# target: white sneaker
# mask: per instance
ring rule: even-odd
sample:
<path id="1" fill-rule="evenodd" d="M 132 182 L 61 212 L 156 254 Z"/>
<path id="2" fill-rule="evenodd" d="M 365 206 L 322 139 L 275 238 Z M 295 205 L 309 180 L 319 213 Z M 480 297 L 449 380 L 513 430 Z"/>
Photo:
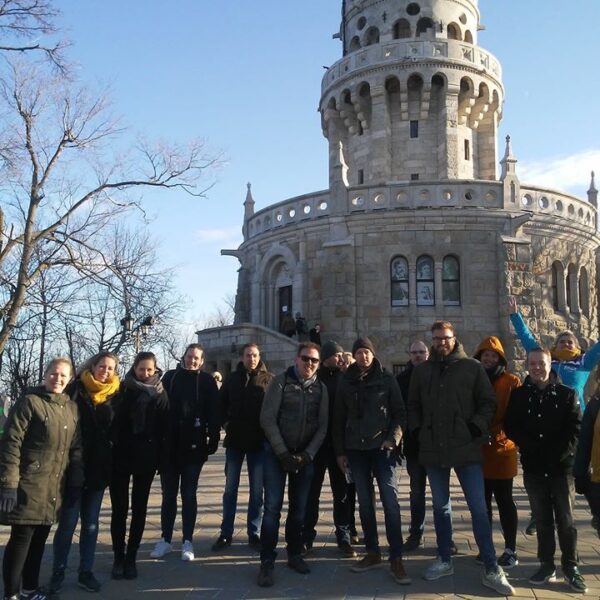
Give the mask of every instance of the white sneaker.
<path id="1" fill-rule="evenodd" d="M 193 561 L 195 557 L 194 548 L 192 542 L 188 540 L 184 540 L 181 551 L 181 559 L 184 561 Z"/>
<path id="2" fill-rule="evenodd" d="M 164 540 L 162 537 L 156 544 L 153 550 L 151 551 L 150 556 L 152 558 L 161 558 L 172 551 L 172 544 Z"/>
<path id="3" fill-rule="evenodd" d="M 454 571 L 452 562 L 444 562 L 439 557 L 436 561 L 429 565 L 423 574 L 423 579 L 430 581 L 436 580 L 442 577 L 447 576 L 453 575 Z"/>
<path id="4" fill-rule="evenodd" d="M 506 576 L 502 568 L 498 566 L 495 570 L 482 573 L 482 584 L 485 586 L 494 590 L 503 596 L 512 596 L 516 593 L 514 589 L 508 582 Z"/>

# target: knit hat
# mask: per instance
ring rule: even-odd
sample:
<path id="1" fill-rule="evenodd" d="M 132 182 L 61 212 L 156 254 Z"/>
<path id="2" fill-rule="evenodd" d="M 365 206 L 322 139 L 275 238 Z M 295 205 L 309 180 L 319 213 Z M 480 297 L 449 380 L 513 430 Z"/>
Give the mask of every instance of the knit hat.
<path id="1" fill-rule="evenodd" d="M 321 357 L 321 362 L 326 360 L 337 353 L 343 352 L 343 348 L 336 342 L 332 340 L 327 340 L 321 347 L 320 355 Z"/>
<path id="2" fill-rule="evenodd" d="M 359 348 L 365 348 L 369 350 L 375 355 L 375 348 L 371 340 L 367 337 L 363 337 L 356 340 L 353 345 L 352 350 L 353 357 Z"/>

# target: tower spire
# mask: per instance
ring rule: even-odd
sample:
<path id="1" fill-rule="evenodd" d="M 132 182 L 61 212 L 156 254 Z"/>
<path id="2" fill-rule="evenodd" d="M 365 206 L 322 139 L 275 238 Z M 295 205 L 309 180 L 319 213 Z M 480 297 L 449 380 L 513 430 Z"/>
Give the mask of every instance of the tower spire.
<path id="1" fill-rule="evenodd" d="M 244 221 L 242 231 L 245 240 L 248 236 L 248 221 L 254 214 L 254 210 L 255 202 L 252 195 L 251 188 L 251 184 L 249 181 L 247 184 L 247 190 L 246 197 L 244 203 Z"/>
<path id="2" fill-rule="evenodd" d="M 516 175 L 516 167 L 517 159 L 513 156 L 512 151 L 511 137 L 507 134 L 506 139 L 505 153 L 500 163 L 502 167 L 501 178 L 502 181 L 506 179 L 507 175 Z"/>
<path id="3" fill-rule="evenodd" d="M 591 178 L 590 187 L 587 192 L 588 197 L 588 201 L 596 208 L 598 208 L 598 191 L 595 185 L 595 172 L 591 170 Z"/>

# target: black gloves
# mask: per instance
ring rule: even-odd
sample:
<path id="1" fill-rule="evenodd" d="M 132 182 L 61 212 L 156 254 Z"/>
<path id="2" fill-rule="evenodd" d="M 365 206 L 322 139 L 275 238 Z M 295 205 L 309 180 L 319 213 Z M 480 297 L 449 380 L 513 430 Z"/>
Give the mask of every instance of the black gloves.
<path id="1" fill-rule="evenodd" d="M 216 453 L 220 439 L 221 438 L 217 435 L 209 437 L 207 448 L 207 451 L 208 455 L 212 455 L 212 454 Z"/>
<path id="2" fill-rule="evenodd" d="M 298 463 L 298 465 L 297 469 L 300 469 L 308 465 L 312 462 L 312 458 L 308 452 L 305 451 L 297 455 L 294 455 Z"/>
<path id="3" fill-rule="evenodd" d="M 467 425 L 468 428 L 473 440 L 477 438 L 481 437 L 482 433 L 481 429 L 478 426 L 471 422 L 468 422 Z"/>
<path id="4" fill-rule="evenodd" d="M 584 476 L 575 476 L 574 480 L 575 486 L 575 490 L 577 494 L 585 494 L 589 492 L 590 486 L 590 479 L 588 474 Z"/>
<path id="5" fill-rule="evenodd" d="M 286 472 L 296 472 L 300 468 L 298 462 L 296 455 L 292 455 L 291 453 L 286 451 L 286 452 L 279 454 L 278 456 L 282 469 Z"/>
<path id="6" fill-rule="evenodd" d="M 14 508 L 17 502 L 17 488 L 5 488 L 0 490 L 0 512 L 7 514 L 11 512 Z"/>

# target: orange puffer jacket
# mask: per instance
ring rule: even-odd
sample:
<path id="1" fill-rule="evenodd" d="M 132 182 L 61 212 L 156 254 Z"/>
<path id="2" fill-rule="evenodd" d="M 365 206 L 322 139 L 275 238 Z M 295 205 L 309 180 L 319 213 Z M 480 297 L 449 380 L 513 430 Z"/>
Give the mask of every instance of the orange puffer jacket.
<path id="1" fill-rule="evenodd" d="M 517 448 L 513 441 L 507 438 L 503 425 L 505 414 L 512 390 L 521 385 L 520 379 L 515 375 L 506 371 L 492 381 L 497 401 L 496 411 L 490 429 L 490 442 L 482 447 L 483 459 L 483 471 L 485 479 L 511 479 L 517 475 Z M 500 356 L 500 362 L 506 369 L 507 363 L 503 347 L 499 339 L 493 335 L 482 341 L 473 357 L 479 359 L 484 350 L 492 350 Z"/>

